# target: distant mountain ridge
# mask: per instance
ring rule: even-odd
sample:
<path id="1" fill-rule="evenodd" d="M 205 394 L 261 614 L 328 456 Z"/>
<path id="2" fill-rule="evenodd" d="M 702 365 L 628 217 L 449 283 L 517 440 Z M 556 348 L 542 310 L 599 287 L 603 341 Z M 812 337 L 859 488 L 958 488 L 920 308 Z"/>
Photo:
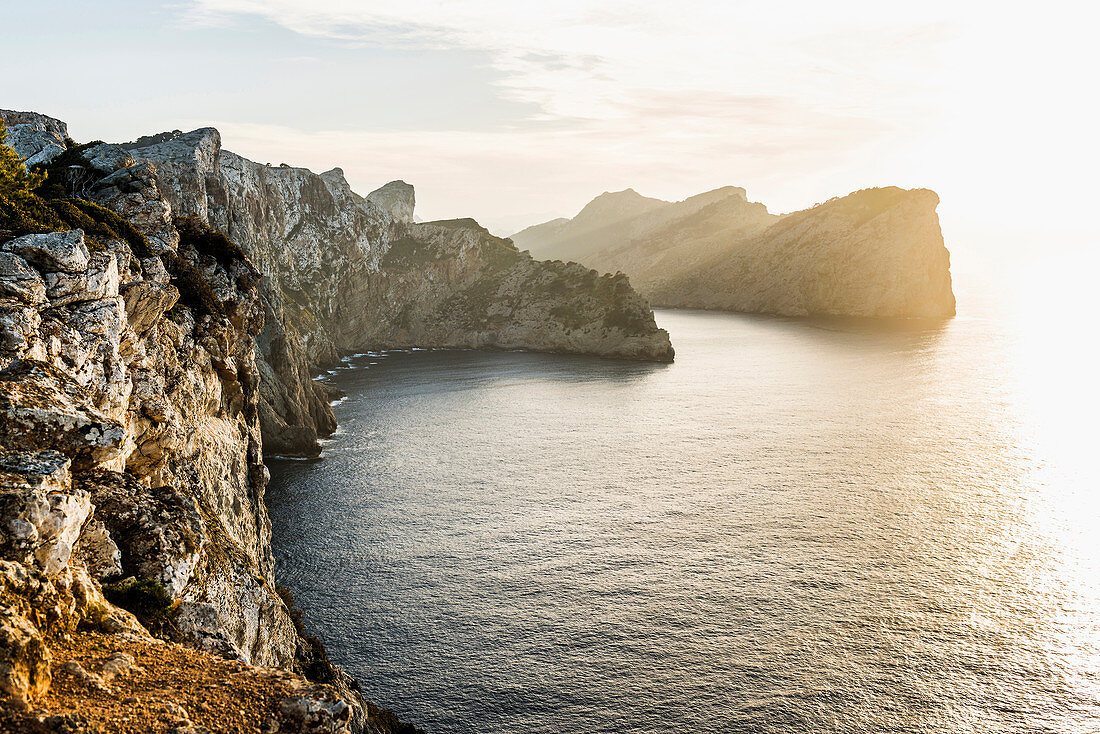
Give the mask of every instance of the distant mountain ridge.
<path id="1" fill-rule="evenodd" d="M 936 211 L 939 196 L 926 189 L 905 190 L 895 187 L 862 190 L 803 211 L 781 216 L 769 213 L 763 204 L 748 201 L 746 190 L 728 185 L 675 203 L 647 198 L 630 189 L 598 196 L 573 219 L 557 219 L 519 231 L 510 238 L 537 258 L 575 260 L 596 270 L 627 273 L 636 289 L 655 305 L 791 315 L 830 315 L 876 317 L 947 317 L 955 314 L 955 301 L 951 286 L 949 254 L 944 245 Z"/>

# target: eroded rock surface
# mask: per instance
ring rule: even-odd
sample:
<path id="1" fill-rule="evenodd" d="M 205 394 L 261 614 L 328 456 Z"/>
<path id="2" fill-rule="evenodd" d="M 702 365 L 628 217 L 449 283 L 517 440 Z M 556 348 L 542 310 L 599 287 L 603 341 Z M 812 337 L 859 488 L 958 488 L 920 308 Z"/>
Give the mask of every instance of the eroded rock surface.
<path id="1" fill-rule="evenodd" d="M 129 589 L 161 589 L 171 633 L 186 641 L 206 634 L 175 622 L 173 606 L 188 602 L 205 604 L 227 645 L 226 653 L 253 664 L 292 668 L 300 639 L 285 605 L 274 589 L 259 418 L 259 378 L 253 347 L 264 320 L 255 267 L 240 253 L 212 258 L 181 238 L 149 162 L 136 163 L 124 148 L 92 147 L 65 186 L 126 217 L 137 230 L 124 241 L 76 230 L 0 238 L 0 474 L 0 564 L 7 564 L 0 601 L 10 644 L 6 659 L 22 667 L 9 675 L 11 695 L 30 699 L 42 692 L 32 660 L 36 639 L 67 634 L 80 624 L 116 632 L 148 634 L 137 620 L 109 602 L 99 582 L 126 580 Z M 38 147 L 64 138 L 64 125 L 46 118 L 2 113 L 21 145 L 20 153 L 33 159 Z"/>
<path id="2" fill-rule="evenodd" d="M 223 149 L 216 129 L 166 133 L 123 145 L 97 144 L 75 147 L 61 122 L 35 113 L 1 112 L 20 157 L 54 166 L 38 201 L 66 222 L 0 233 L 0 687 L 14 700 L 32 701 L 47 694 L 53 671 L 49 647 L 91 630 L 148 641 L 151 631 L 216 657 L 276 671 L 286 693 L 272 709 L 275 731 L 395 731 L 402 727 L 366 704 L 353 681 L 329 662 L 319 641 L 306 635 L 276 588 L 264 491 L 268 478 L 262 451 L 306 455 L 317 452 L 317 437 L 335 429 L 328 390 L 310 378 L 318 367 L 352 350 L 417 346 L 540 350 L 668 362 L 673 356 L 667 333 L 657 328 L 648 305 L 622 276 L 605 276 L 574 263 L 540 262 L 468 219 L 415 224 L 413 187 L 397 180 L 364 197 L 352 191 L 339 168 L 318 175 L 302 168 L 262 166 Z M 137 668 L 126 652 L 101 662 L 68 660 L 62 678 L 95 691 L 114 690 Z M 176 730 L 198 729 L 188 712 L 170 712 Z"/>
<path id="3" fill-rule="evenodd" d="M 135 160 L 153 163 L 161 190 L 177 212 L 195 216 L 236 241 L 265 276 L 259 287 L 267 318 L 256 345 L 261 377 L 261 421 L 267 451 L 276 454 L 308 455 L 317 453 L 316 437 L 335 429 L 326 391 L 310 379 L 316 366 L 334 361 L 345 352 L 402 346 L 504 348 L 585 353 L 624 358 L 669 361 L 674 355 L 666 332 L 657 328 L 648 305 L 634 293 L 624 278 L 611 284 L 585 269 L 536 261 L 469 220 L 413 225 L 414 192 L 410 185 L 396 180 L 362 198 L 352 191 L 339 168 L 318 175 L 301 168 L 257 164 L 222 148 L 218 131 L 208 127 L 187 133 L 166 133 L 127 144 Z"/>

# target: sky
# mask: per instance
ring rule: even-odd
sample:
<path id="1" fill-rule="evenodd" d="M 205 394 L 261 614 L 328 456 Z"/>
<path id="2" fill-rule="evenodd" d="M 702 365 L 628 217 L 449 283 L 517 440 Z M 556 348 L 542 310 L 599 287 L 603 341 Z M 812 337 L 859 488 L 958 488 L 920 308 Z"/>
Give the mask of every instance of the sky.
<path id="1" fill-rule="evenodd" d="M 121 141 L 164 130 L 217 126 L 227 148 L 258 161 L 306 166 L 319 172 L 338 165 L 361 194 L 397 178 L 416 185 L 418 215 L 425 219 L 473 216 L 501 236 L 553 217 L 571 216 L 596 194 L 629 188 L 673 201 L 724 185 L 740 185 L 774 212 L 792 211 L 869 186 L 929 187 L 937 191 L 948 248 L 981 251 L 989 258 L 1017 248 L 1059 248 L 1068 243 L 1100 243 L 1098 196 L 1100 106 L 1097 91 L 1099 13 L 1083 2 L 817 2 L 497 0 L 309 0 L 99 0 L 95 2 L 5 3 L 0 31 L 0 107 L 35 110 L 66 120 L 73 139 Z"/>

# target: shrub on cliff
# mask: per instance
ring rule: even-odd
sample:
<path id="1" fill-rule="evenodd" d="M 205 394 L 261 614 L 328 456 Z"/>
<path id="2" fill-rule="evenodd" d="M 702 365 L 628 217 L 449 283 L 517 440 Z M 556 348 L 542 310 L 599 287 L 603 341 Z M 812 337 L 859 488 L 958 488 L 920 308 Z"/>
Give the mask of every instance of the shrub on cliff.
<path id="1" fill-rule="evenodd" d="M 91 249 L 95 250 L 106 240 L 120 240 L 126 242 L 136 257 L 149 257 L 154 254 L 148 240 L 128 221 L 110 210 L 83 199 L 69 197 L 64 188 L 51 180 L 50 171 L 57 172 L 82 160 L 79 153 L 90 145 L 74 146 L 60 156 L 46 170 L 28 171 L 13 149 L 3 144 L 7 131 L 0 119 L 0 240 L 30 234 L 79 229 L 84 231 Z"/>
<path id="2" fill-rule="evenodd" d="M 117 583 L 104 585 L 103 592 L 108 601 L 134 614 L 151 633 L 159 636 L 165 634 L 175 626 L 174 620 L 175 604 L 171 596 L 164 587 L 154 581 L 146 580 L 136 580 L 132 578 Z"/>
<path id="3" fill-rule="evenodd" d="M 208 281 L 197 268 L 175 252 L 162 253 L 161 258 L 171 277 L 171 284 L 176 287 L 181 295 L 177 307 L 189 307 L 198 313 L 218 317 L 225 316 L 225 309 Z"/>
<path id="4" fill-rule="evenodd" d="M 44 173 L 32 172 L 27 171 L 22 161 L 13 149 L 5 145 L 7 132 L 5 122 L 0 119 L 0 196 L 7 198 L 15 198 L 27 195 L 44 181 L 46 177 Z"/>
<path id="5" fill-rule="evenodd" d="M 173 223 L 180 236 L 180 247 L 190 245 L 201 255 L 213 258 L 220 264 L 227 269 L 236 261 L 247 260 L 247 256 L 239 246 L 224 234 L 212 228 L 196 216 L 175 217 Z"/>

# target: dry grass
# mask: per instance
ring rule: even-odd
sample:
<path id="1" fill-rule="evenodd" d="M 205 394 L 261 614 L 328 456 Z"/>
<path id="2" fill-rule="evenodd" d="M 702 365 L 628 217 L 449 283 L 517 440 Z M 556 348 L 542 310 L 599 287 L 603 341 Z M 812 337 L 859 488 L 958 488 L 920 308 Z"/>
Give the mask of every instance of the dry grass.
<path id="1" fill-rule="evenodd" d="M 53 680 L 49 694 L 32 702 L 28 711 L 20 711 L 5 701 L 0 701 L 0 732 L 72 731 L 71 725 L 56 720 L 45 726 L 39 720 L 48 716 L 69 715 L 80 731 L 134 734 L 169 731 L 180 719 L 169 703 L 183 708 L 193 726 L 206 728 L 213 732 L 238 733 L 266 731 L 277 718 L 279 703 L 291 693 L 290 674 L 251 667 L 174 644 L 81 632 L 68 641 L 54 641 L 51 647 L 53 655 Z M 86 670 L 95 673 L 112 654 L 122 652 L 134 656 L 136 669 L 112 680 L 108 690 L 100 690 L 63 669 L 66 662 L 75 660 Z"/>

